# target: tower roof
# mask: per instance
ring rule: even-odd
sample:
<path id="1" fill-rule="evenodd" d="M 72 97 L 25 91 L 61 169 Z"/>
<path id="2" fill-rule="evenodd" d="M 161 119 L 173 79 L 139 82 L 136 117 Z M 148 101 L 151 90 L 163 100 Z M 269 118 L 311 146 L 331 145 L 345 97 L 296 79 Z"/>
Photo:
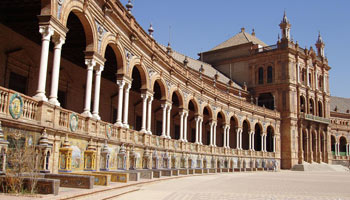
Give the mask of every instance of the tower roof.
<path id="1" fill-rule="evenodd" d="M 286 11 L 284 11 L 283 19 L 282 19 L 281 23 L 289 23 L 289 21 L 286 15 Z"/>
<path id="2" fill-rule="evenodd" d="M 323 44 L 324 43 L 322 38 L 320 34 L 320 33 L 319 31 L 318 38 L 318 39 L 316 43 L 319 44 Z"/>
<path id="3" fill-rule="evenodd" d="M 240 33 L 237 34 L 232 37 L 224 42 L 218 45 L 209 51 L 211 51 L 226 48 L 228 47 L 235 46 L 252 42 L 252 43 L 257 44 L 264 46 L 267 46 L 264 42 L 259 39 L 254 35 L 252 35 L 246 32 L 244 28 L 242 28 Z"/>

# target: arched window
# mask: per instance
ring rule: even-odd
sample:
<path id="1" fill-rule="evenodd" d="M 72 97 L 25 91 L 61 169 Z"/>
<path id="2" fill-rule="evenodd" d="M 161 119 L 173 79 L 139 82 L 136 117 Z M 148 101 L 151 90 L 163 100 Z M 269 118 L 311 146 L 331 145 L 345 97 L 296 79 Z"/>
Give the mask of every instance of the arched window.
<path id="1" fill-rule="evenodd" d="M 264 80 L 263 81 L 264 73 L 263 69 L 261 66 L 258 71 L 258 82 L 259 84 L 263 84 Z"/>
<path id="2" fill-rule="evenodd" d="M 302 96 L 300 96 L 300 112 L 305 112 L 305 98 Z"/>
<path id="3" fill-rule="evenodd" d="M 323 76 L 319 76 L 318 81 L 319 90 L 320 89 L 322 89 L 323 85 Z"/>
<path id="4" fill-rule="evenodd" d="M 309 110 L 310 114 L 312 114 L 313 116 L 314 112 L 314 102 L 311 98 L 309 101 Z"/>
<path id="5" fill-rule="evenodd" d="M 319 117 L 323 117 L 323 108 L 322 103 L 320 100 L 318 103 L 318 113 Z"/>
<path id="6" fill-rule="evenodd" d="M 301 72 L 301 77 L 302 83 L 305 83 L 305 69 L 302 69 Z"/>
<path id="7" fill-rule="evenodd" d="M 273 81 L 273 70 L 272 66 L 269 66 L 267 70 L 267 83 L 272 83 Z"/>

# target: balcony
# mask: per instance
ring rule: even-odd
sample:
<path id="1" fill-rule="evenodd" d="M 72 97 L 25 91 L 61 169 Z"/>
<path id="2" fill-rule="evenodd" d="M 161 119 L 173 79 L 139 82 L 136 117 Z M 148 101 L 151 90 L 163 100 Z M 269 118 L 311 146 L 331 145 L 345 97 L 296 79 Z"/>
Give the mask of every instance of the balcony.
<path id="1" fill-rule="evenodd" d="M 300 116 L 301 119 L 303 119 L 315 122 L 326 124 L 330 124 L 330 119 L 325 118 L 316 116 L 311 114 L 301 113 Z"/>
<path id="2" fill-rule="evenodd" d="M 10 122 L 11 124 L 23 127 L 35 127 L 40 129 L 45 128 L 48 130 L 54 130 L 63 134 L 67 133 L 76 135 L 81 138 L 87 138 L 96 137 L 102 140 L 106 140 L 112 143 L 124 143 L 133 146 L 143 146 L 154 149 L 182 152 L 194 154 L 225 156 L 253 157 L 258 158 L 279 158 L 281 154 L 272 152 L 256 152 L 245 150 L 241 150 L 219 147 L 214 147 L 186 142 L 182 142 L 178 140 L 164 138 L 154 135 L 149 135 L 133 130 L 126 128 L 118 127 L 113 124 L 91 118 L 85 117 L 75 112 L 58 107 L 45 102 L 39 102 L 32 98 L 19 93 L 19 98 L 22 103 L 22 111 L 18 117 L 19 118 L 14 118 L 10 112 L 10 104 L 14 104 L 13 98 L 17 92 L 6 88 L 0 87 L 0 120 L 6 122 Z"/>

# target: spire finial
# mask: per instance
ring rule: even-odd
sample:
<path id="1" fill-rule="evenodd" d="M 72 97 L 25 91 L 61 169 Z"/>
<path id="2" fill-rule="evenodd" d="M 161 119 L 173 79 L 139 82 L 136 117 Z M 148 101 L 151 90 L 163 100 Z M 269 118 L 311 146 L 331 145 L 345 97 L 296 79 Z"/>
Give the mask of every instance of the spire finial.
<path id="1" fill-rule="evenodd" d="M 257 35 L 255 33 L 255 29 L 253 27 L 252 32 L 251 36 L 252 35 L 253 36 Z"/>
<path id="2" fill-rule="evenodd" d="M 153 34 L 154 30 L 152 24 L 153 23 L 151 23 L 148 30 L 150 37 L 154 38 L 153 37 Z"/>
<path id="3" fill-rule="evenodd" d="M 243 26 L 241 29 L 242 34 L 244 31 L 245 33 L 245 28 Z"/>
<path id="4" fill-rule="evenodd" d="M 131 11 L 133 7 L 133 5 L 131 1 L 132 0 L 128 0 L 128 3 L 126 5 L 127 10 L 131 15 Z"/>

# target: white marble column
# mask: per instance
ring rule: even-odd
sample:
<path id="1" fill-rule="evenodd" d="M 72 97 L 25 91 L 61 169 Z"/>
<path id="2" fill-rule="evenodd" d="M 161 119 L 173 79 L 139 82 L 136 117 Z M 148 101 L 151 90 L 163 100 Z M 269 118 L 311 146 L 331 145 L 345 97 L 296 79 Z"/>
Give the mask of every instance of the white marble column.
<path id="1" fill-rule="evenodd" d="M 200 134 L 199 138 L 200 144 L 203 145 L 202 140 L 202 133 L 203 119 L 204 118 L 200 117 L 199 132 L 199 136 Z"/>
<path id="2" fill-rule="evenodd" d="M 252 151 L 255 151 L 255 133 L 253 130 L 251 134 L 252 136 Z"/>
<path id="3" fill-rule="evenodd" d="M 196 126 L 195 133 L 195 143 L 198 144 L 199 142 L 199 120 L 200 120 L 198 116 L 196 116 L 195 119 Z"/>
<path id="4" fill-rule="evenodd" d="M 249 132 L 249 150 L 252 150 L 252 132 Z"/>
<path id="5" fill-rule="evenodd" d="M 223 147 L 226 148 L 227 138 L 227 126 L 226 125 L 222 125 L 224 126 L 222 127 L 224 131 L 223 135 L 224 135 Z"/>
<path id="6" fill-rule="evenodd" d="M 273 152 L 276 152 L 276 136 L 274 136 L 273 139 Z"/>
<path id="7" fill-rule="evenodd" d="M 184 112 L 182 111 L 179 112 L 180 118 L 180 136 L 179 140 L 182 141 L 184 141 Z"/>
<path id="8" fill-rule="evenodd" d="M 227 142 L 226 147 L 229 148 L 230 148 L 230 126 L 228 126 L 227 129 Z"/>
<path id="9" fill-rule="evenodd" d="M 54 32 L 52 28 L 49 26 L 39 26 L 39 31 L 42 35 L 42 43 L 41 54 L 40 65 L 38 81 L 38 88 L 34 97 L 36 100 L 43 101 L 47 101 L 47 98 L 45 94 L 47 70 L 48 60 L 49 51 L 50 39 Z"/>
<path id="10" fill-rule="evenodd" d="M 170 126 L 171 118 L 170 120 L 171 116 L 171 112 L 172 106 L 170 105 L 168 105 L 167 116 L 167 138 L 171 139 L 170 132 Z M 185 141 L 187 142 L 187 140 L 185 137 Z"/>
<path id="11" fill-rule="evenodd" d="M 337 143 L 337 148 L 338 156 L 340 156 L 340 143 Z"/>
<path id="12" fill-rule="evenodd" d="M 217 122 L 214 123 L 213 134 L 213 140 L 214 142 L 213 144 L 216 148 L 217 144 L 216 141 L 216 136 Z"/>
<path id="13" fill-rule="evenodd" d="M 183 132 L 184 138 L 187 138 L 187 125 L 188 117 L 188 113 L 186 110 L 184 113 L 184 127 Z"/>
<path id="14" fill-rule="evenodd" d="M 122 127 L 123 123 L 122 125 L 122 117 L 123 103 L 123 99 L 124 89 L 125 81 L 123 80 L 117 80 L 117 85 L 119 86 L 118 101 L 117 119 L 116 124 L 117 126 Z"/>
<path id="15" fill-rule="evenodd" d="M 147 133 L 151 135 L 152 134 L 151 127 L 151 120 L 152 114 L 151 116 L 152 110 L 152 106 L 153 96 L 150 96 L 149 100 L 148 101 L 148 110 L 147 125 Z"/>
<path id="16" fill-rule="evenodd" d="M 129 106 L 129 93 L 131 86 L 131 84 L 130 83 L 126 83 L 125 89 L 124 102 L 124 110 L 123 127 L 125 128 L 129 128 L 128 120 Z"/>
<path id="17" fill-rule="evenodd" d="M 161 137 L 166 138 L 167 136 L 166 128 L 166 124 L 167 120 L 166 121 L 167 113 L 167 103 L 166 105 L 165 103 L 161 105 L 163 112 L 162 127 L 162 133 Z M 182 123 L 182 119 L 181 117 L 181 121 Z"/>
<path id="18" fill-rule="evenodd" d="M 261 134 L 261 150 L 263 153 L 264 149 L 264 136 L 265 135 Z"/>
<path id="19" fill-rule="evenodd" d="M 266 141 L 267 135 L 264 135 L 264 152 L 267 152 L 266 147 Z"/>
<path id="20" fill-rule="evenodd" d="M 101 119 L 99 115 L 99 111 L 100 93 L 101 75 L 102 72 L 104 68 L 104 66 L 99 66 L 95 71 L 95 84 L 94 103 L 92 117 L 98 120 L 100 120 Z"/>
<path id="21" fill-rule="evenodd" d="M 147 133 L 146 127 L 146 123 L 147 109 L 147 105 L 148 95 L 146 94 L 141 94 L 141 96 L 143 103 L 142 121 L 141 133 Z"/>
<path id="22" fill-rule="evenodd" d="M 239 151 L 240 147 L 240 138 L 239 140 L 240 136 L 240 128 L 237 128 L 236 131 L 236 147 Z"/>
<path id="23" fill-rule="evenodd" d="M 240 135 L 240 149 L 243 150 L 242 145 L 242 139 L 243 141 L 242 137 L 243 131 L 241 128 Z"/>
<path id="24" fill-rule="evenodd" d="M 59 77 L 60 69 L 61 53 L 62 47 L 65 42 L 65 40 L 63 37 L 59 36 L 53 36 L 53 38 L 52 38 L 55 45 L 54 48 L 54 53 L 53 66 L 51 82 L 51 90 L 49 100 L 50 103 L 57 106 L 60 106 L 60 104 L 57 98 L 58 98 L 58 93 Z"/>
<path id="25" fill-rule="evenodd" d="M 96 67 L 96 61 L 92 59 L 87 59 L 86 58 L 85 63 L 87 66 L 87 75 L 85 93 L 85 102 L 84 111 L 82 114 L 83 116 L 88 117 L 92 117 L 90 110 L 91 106 L 91 99 L 92 87 L 93 69 L 95 65 Z"/>
<path id="26" fill-rule="evenodd" d="M 213 130 L 214 122 L 212 121 L 209 123 L 210 127 L 210 146 L 213 146 Z"/>

